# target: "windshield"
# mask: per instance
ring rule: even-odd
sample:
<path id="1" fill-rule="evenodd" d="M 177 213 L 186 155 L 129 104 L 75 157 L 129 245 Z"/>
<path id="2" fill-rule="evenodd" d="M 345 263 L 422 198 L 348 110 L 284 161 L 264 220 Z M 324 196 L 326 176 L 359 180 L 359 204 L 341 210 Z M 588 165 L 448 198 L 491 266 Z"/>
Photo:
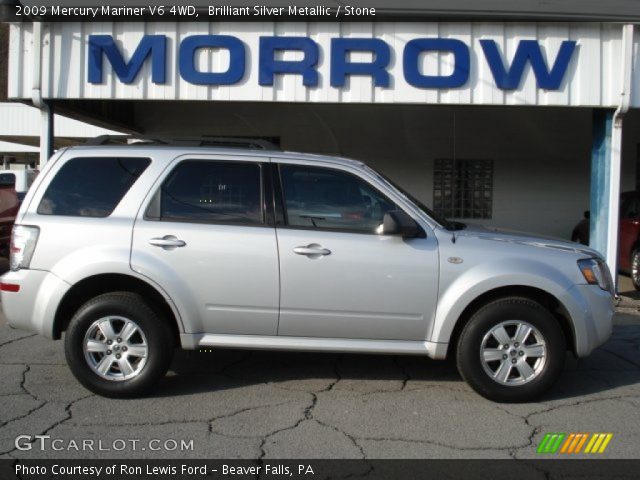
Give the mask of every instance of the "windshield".
<path id="1" fill-rule="evenodd" d="M 449 230 L 459 230 L 464 228 L 467 226 L 460 222 L 451 221 L 440 215 L 435 212 L 394 182 L 379 172 L 376 171 L 365 165 L 365 169 L 370 173 L 374 174 L 381 181 L 390 185 L 405 197 L 409 201 L 414 204 L 431 218 L 446 229 Z"/>

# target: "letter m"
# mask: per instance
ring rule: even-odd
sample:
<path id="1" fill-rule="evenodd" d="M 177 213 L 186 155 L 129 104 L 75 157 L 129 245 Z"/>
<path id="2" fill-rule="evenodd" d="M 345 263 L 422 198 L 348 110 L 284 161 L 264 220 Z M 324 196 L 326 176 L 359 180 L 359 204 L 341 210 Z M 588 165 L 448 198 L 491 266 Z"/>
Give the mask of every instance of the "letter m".
<path id="1" fill-rule="evenodd" d="M 151 55 L 152 69 L 152 83 L 161 84 L 165 82 L 166 44 L 166 37 L 162 35 L 147 35 L 143 37 L 129 61 L 125 61 L 112 36 L 108 35 L 89 35 L 88 64 L 88 82 L 96 84 L 103 84 L 103 53 L 109 61 L 114 72 L 121 82 L 128 84 L 133 82 L 147 58 Z"/>
<path id="2" fill-rule="evenodd" d="M 538 88 L 549 90 L 555 90 L 559 89 L 564 78 L 576 46 L 576 41 L 563 41 L 550 71 L 541 50 L 540 44 L 535 40 L 520 40 L 510 67 L 506 68 L 495 40 L 479 40 L 497 85 L 502 90 L 514 90 L 519 87 L 527 63 L 531 64 L 536 80 Z"/>

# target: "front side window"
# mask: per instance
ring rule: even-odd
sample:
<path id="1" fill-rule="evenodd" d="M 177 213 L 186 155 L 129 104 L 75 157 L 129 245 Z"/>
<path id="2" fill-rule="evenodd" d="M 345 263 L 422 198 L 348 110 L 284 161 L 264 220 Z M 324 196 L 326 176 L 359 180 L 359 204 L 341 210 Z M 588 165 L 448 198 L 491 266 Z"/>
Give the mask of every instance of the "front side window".
<path id="1" fill-rule="evenodd" d="M 339 230 L 367 233 L 375 233 L 378 226 L 382 223 L 385 213 L 397 209 L 396 205 L 369 184 L 356 176 L 343 171 L 324 168 L 290 165 L 280 165 L 280 172 L 287 222 L 288 226 L 316 229 Z"/>
<path id="2" fill-rule="evenodd" d="M 236 162 L 187 160 L 181 162 L 163 183 L 157 199 L 159 203 L 155 213 L 148 211 L 147 217 L 160 220 L 202 223 L 225 223 L 245 225 L 260 225 L 264 223 L 264 218 L 262 206 L 261 169 L 260 165 L 246 162 Z"/>
<path id="3" fill-rule="evenodd" d="M 89 217 L 108 217 L 120 202 L 124 196 L 150 163 L 149 158 L 97 157 L 91 158 L 74 158 L 65 163 L 50 183 L 38 207 L 38 214 Z"/>

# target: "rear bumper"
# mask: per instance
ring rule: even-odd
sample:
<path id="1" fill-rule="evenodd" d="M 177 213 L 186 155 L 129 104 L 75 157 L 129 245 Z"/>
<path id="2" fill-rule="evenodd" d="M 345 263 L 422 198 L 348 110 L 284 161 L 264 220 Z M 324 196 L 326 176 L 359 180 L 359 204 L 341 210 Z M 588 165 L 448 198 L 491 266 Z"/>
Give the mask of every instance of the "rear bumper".
<path id="1" fill-rule="evenodd" d="M 613 317 L 615 313 L 615 297 L 595 285 L 575 285 L 565 293 L 561 301 L 567 309 L 572 321 L 575 339 L 575 352 L 578 357 L 583 357 L 588 355 L 596 348 L 606 342 L 612 333 Z"/>
<path id="2" fill-rule="evenodd" d="M 63 297 L 71 286 L 50 272 L 35 270 L 22 270 L 15 272 L 9 272 L 2 276 L 0 280 L 4 283 L 15 285 L 19 285 L 19 292 L 1 291 L 2 310 L 10 326 L 42 335 L 49 338 L 53 338 L 53 326 L 56 311 Z"/>

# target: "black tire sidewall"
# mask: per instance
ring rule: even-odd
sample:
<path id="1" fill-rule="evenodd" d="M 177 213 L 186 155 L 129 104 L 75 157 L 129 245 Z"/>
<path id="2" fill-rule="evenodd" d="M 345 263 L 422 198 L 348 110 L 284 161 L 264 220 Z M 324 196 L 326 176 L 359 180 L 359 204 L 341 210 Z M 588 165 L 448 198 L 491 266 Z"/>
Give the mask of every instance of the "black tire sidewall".
<path id="1" fill-rule="evenodd" d="M 79 309 L 70 322 L 65 338 L 65 353 L 68 365 L 76 378 L 87 388 L 95 393 L 109 397 L 132 397 L 142 395 L 167 371 L 173 355 L 173 343 L 170 331 L 165 321 L 137 295 L 126 293 L 114 293 L 99 296 L 88 302 Z M 84 357 L 83 342 L 88 329 L 94 321 L 107 316 L 121 316 L 133 320 L 144 332 L 148 347 L 148 355 L 146 363 L 141 372 L 134 378 L 121 381 L 107 380 L 94 373 Z"/>
<path id="2" fill-rule="evenodd" d="M 479 310 L 470 318 L 459 339 L 456 356 L 459 371 L 463 377 L 478 393 L 492 400 L 502 402 L 520 402 L 534 400 L 551 388 L 563 371 L 566 352 L 566 340 L 557 319 L 547 310 L 536 302 L 523 298 L 514 297 L 494 301 Z M 542 335 L 547 345 L 546 362 L 542 372 L 537 378 L 523 385 L 513 386 L 500 385 L 488 376 L 482 365 L 480 350 L 483 338 L 495 325 L 508 320 L 522 320 L 534 326 Z"/>

